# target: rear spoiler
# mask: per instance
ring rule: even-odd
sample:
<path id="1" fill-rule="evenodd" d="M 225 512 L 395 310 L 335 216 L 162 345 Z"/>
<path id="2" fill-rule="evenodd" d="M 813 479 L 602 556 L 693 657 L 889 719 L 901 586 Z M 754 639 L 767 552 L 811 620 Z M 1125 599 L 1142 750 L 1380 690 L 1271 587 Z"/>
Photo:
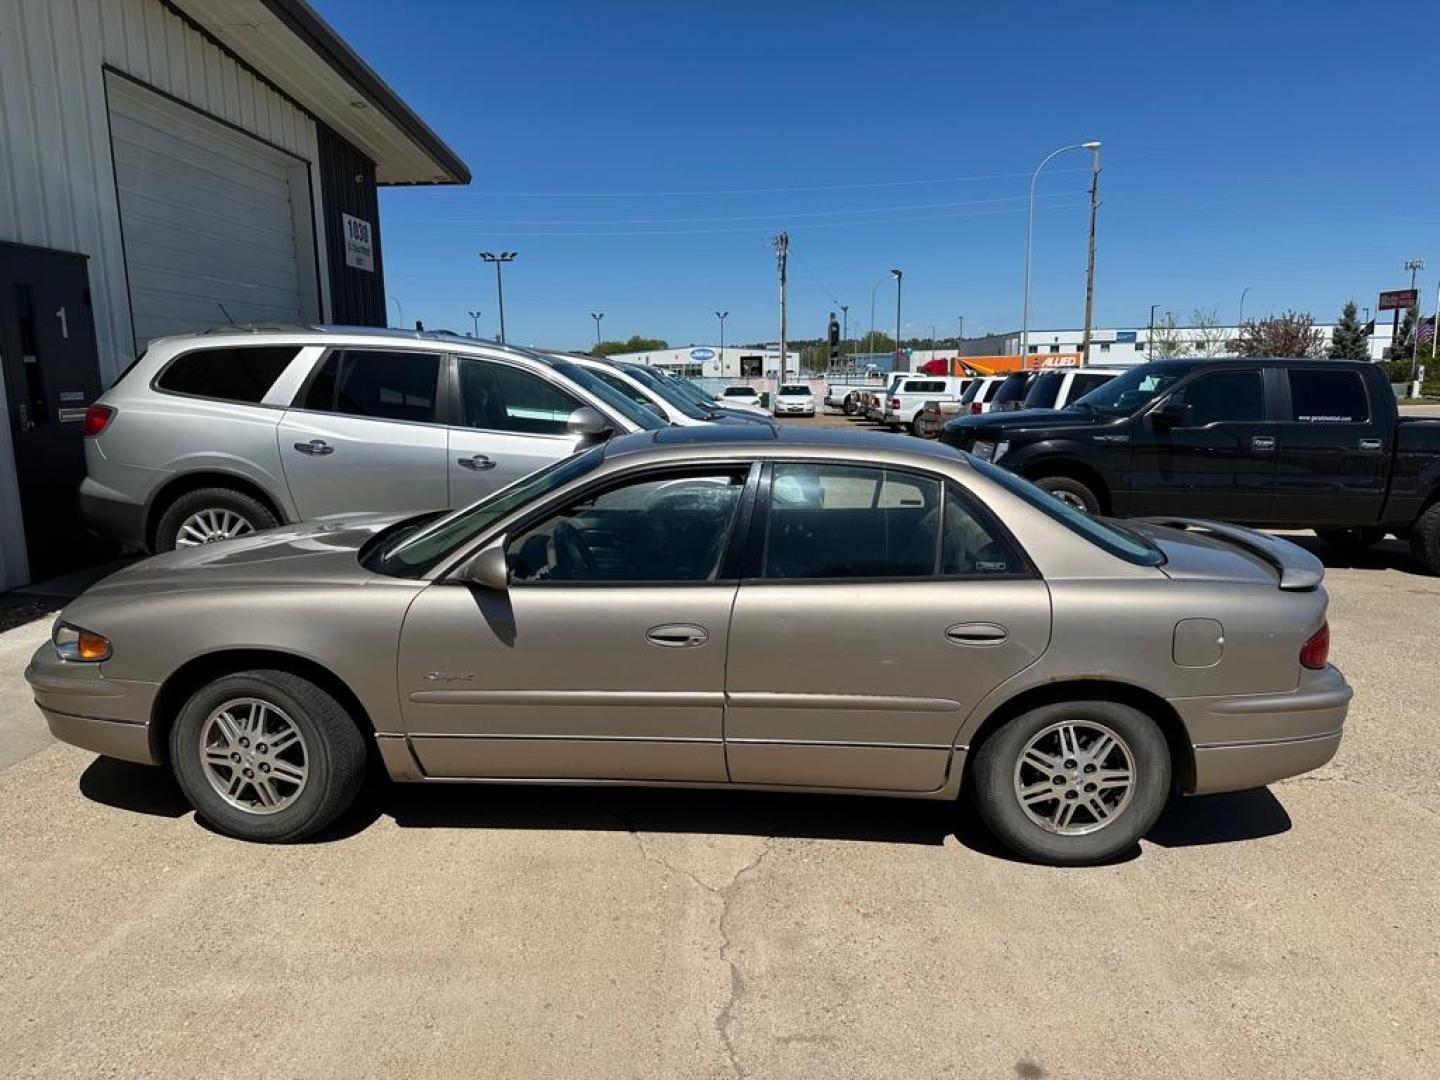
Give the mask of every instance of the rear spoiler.
<path id="1" fill-rule="evenodd" d="M 1324 566 L 1320 559 L 1304 549 L 1288 541 L 1248 528 L 1207 520 L 1177 517 L 1148 517 L 1139 519 L 1151 524 L 1179 529 L 1207 533 L 1244 549 L 1272 565 L 1280 573 L 1279 588 L 1288 591 L 1308 591 L 1317 588 L 1323 580 Z"/>

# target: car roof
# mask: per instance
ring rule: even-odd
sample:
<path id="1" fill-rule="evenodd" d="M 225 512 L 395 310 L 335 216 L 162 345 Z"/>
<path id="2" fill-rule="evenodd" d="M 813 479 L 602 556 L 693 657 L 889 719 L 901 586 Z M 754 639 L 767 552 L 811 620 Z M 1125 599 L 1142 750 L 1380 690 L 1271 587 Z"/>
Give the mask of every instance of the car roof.
<path id="1" fill-rule="evenodd" d="M 667 428 L 618 436 L 606 443 L 606 460 L 635 455 L 651 455 L 677 459 L 728 456 L 800 457 L 822 456 L 832 451 L 843 457 L 871 457 L 897 462 L 905 460 L 941 462 L 953 466 L 966 464 L 965 454 L 947 445 L 881 432 L 847 429 L 804 428 L 779 425 L 714 425 Z"/>

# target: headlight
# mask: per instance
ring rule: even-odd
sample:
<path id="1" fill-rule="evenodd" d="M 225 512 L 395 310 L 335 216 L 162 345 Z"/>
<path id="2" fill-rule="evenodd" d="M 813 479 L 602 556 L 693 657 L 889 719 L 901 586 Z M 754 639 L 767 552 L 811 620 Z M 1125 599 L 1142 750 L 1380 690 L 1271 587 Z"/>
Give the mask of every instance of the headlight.
<path id="1" fill-rule="evenodd" d="M 100 662 L 109 659 L 112 654 L 111 642 L 102 635 L 58 621 L 52 632 L 52 643 L 58 655 L 66 661 L 85 662 Z"/>
<path id="2" fill-rule="evenodd" d="M 976 440 L 971 447 L 970 453 L 981 460 L 990 461 L 994 459 L 996 446 L 995 443 L 988 441 L 982 441 Z"/>
<path id="3" fill-rule="evenodd" d="M 1009 441 L 1000 441 L 995 446 L 994 453 L 990 460 L 997 463 L 1008 451 L 1009 445 Z"/>

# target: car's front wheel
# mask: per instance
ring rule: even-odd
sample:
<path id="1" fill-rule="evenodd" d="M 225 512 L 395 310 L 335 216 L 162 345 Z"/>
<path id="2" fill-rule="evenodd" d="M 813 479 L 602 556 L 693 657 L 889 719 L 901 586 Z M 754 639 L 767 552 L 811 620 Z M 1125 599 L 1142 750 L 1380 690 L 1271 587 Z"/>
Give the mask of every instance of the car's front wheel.
<path id="1" fill-rule="evenodd" d="M 1131 848 L 1153 825 L 1170 794 L 1172 772 L 1169 751 L 1163 734 L 1151 718 L 1130 706 L 1108 701 L 1070 701 L 1040 706 L 1010 720 L 983 742 L 971 766 L 972 793 L 981 818 L 1000 841 L 1025 858 L 1052 865 L 1085 865 L 1105 861 Z"/>
<path id="2" fill-rule="evenodd" d="M 170 735 L 170 761 L 180 786 L 199 815 L 223 833 L 251 841 L 282 842 L 303 839 L 330 824 L 355 801 L 366 774 L 366 742 L 352 717 L 332 695 L 310 680 L 279 670 L 252 670 L 225 676 L 198 689 L 181 709 Z"/>
<path id="3" fill-rule="evenodd" d="M 1066 476 L 1040 477 L 1034 481 L 1037 486 L 1064 503 L 1093 515 L 1100 512 L 1100 500 L 1087 484 Z"/>

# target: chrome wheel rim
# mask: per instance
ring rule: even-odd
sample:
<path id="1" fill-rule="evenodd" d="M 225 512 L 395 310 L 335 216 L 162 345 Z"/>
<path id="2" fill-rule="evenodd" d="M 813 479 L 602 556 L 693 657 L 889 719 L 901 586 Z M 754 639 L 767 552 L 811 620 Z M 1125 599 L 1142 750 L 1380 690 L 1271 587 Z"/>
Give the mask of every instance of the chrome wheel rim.
<path id="1" fill-rule="evenodd" d="M 176 547 L 196 546 L 227 539 L 253 532 L 253 527 L 248 520 L 236 512 L 225 509 L 206 509 L 192 514 L 181 523 L 176 536 Z"/>
<path id="2" fill-rule="evenodd" d="M 1133 754 L 1124 739 L 1106 725 L 1087 720 L 1067 720 L 1048 726 L 1030 740 L 1021 753 L 1014 772 L 1014 792 L 1022 810 L 1030 820 L 1048 832 L 1063 835 L 1083 835 L 1103 829 L 1123 814 L 1133 795 L 1135 768 Z"/>
<path id="3" fill-rule="evenodd" d="M 308 749 L 300 729 L 288 715 L 274 704 L 254 698 L 238 698 L 223 703 L 210 714 L 201 729 L 199 754 L 204 772 L 212 788 L 231 806 L 250 814 L 267 815 L 282 811 L 294 803 L 304 791 L 308 780 Z"/>
<path id="4" fill-rule="evenodd" d="M 1074 508 L 1088 513 L 1089 511 L 1085 503 L 1079 496 L 1072 492 L 1063 490 L 1050 491 L 1053 497 L 1059 501 Z"/>

